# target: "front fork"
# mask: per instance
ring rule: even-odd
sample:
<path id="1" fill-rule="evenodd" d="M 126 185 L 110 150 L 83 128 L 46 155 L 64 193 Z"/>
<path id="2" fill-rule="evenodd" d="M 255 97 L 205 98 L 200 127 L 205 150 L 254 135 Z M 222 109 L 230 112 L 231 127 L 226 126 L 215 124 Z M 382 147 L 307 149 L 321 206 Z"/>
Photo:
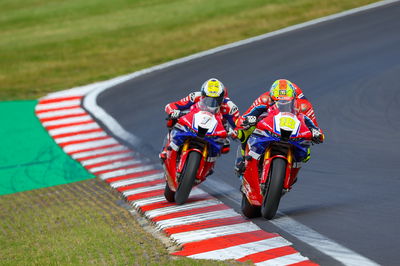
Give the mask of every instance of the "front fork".
<path id="1" fill-rule="evenodd" d="M 189 153 L 193 151 L 196 152 L 200 153 L 202 155 L 202 159 L 199 166 L 196 176 L 196 183 L 200 183 L 200 182 L 204 181 L 207 174 L 212 167 L 214 163 L 207 162 L 208 154 L 208 146 L 206 145 L 205 144 L 203 150 L 195 148 L 191 148 L 189 147 L 190 143 L 190 140 L 186 140 L 182 147 L 180 160 L 179 161 L 176 172 L 176 181 L 177 185 L 180 181 L 181 175 L 183 173 L 187 158 Z"/>
<path id="2" fill-rule="evenodd" d="M 260 186 L 261 194 L 264 196 L 269 179 L 270 175 L 270 170 L 272 162 L 274 158 L 281 158 L 287 161 L 287 163 L 284 182 L 283 184 L 283 188 L 285 192 L 289 191 L 290 187 L 291 189 L 291 184 L 293 184 L 293 180 L 292 180 L 295 176 L 291 175 L 293 164 L 293 152 L 292 148 L 289 148 L 288 151 L 287 156 L 281 155 L 277 155 L 271 156 L 271 147 L 269 147 L 266 151 L 264 155 L 263 162 L 263 169 L 261 177 Z"/>

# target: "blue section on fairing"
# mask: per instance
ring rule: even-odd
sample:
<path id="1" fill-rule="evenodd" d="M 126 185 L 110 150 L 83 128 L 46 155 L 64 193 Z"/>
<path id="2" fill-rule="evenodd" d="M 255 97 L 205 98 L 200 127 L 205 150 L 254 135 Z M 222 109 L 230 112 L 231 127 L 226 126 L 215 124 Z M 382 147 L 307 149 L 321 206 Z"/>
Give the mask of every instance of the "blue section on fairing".
<path id="1" fill-rule="evenodd" d="M 279 142 L 281 137 L 269 135 L 268 137 L 252 133 L 249 138 L 248 142 L 252 151 L 258 154 L 263 154 L 268 146 L 270 145 L 274 142 Z M 309 145 L 302 145 L 300 142 L 302 141 L 289 140 L 289 143 L 293 145 L 295 147 L 294 152 L 295 161 L 300 161 L 307 156 L 307 152 L 309 147 Z"/>
<path id="2" fill-rule="evenodd" d="M 174 128 L 171 133 L 172 140 L 177 146 L 181 146 L 188 137 L 196 137 L 197 135 L 196 133 L 189 131 L 183 131 L 179 129 Z M 207 136 L 203 139 L 206 140 L 209 144 L 209 149 L 208 151 L 209 157 L 216 157 L 220 155 L 220 152 L 222 148 L 223 144 L 216 141 L 220 138 L 216 137 L 207 137 Z"/>

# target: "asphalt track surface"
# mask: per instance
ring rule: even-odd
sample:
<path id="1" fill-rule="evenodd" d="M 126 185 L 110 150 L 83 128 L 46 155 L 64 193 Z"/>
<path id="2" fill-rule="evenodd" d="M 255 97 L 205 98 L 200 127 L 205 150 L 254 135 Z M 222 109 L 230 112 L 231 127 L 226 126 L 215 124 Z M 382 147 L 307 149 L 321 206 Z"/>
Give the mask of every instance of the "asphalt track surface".
<path id="1" fill-rule="evenodd" d="M 313 147 L 312 158 L 301 170 L 298 181 L 293 190 L 282 199 L 279 211 L 347 248 L 382 265 L 398 265 L 400 240 L 400 202 L 399 198 L 400 178 L 399 172 L 400 152 L 400 3 L 396 3 L 308 27 L 224 51 L 144 75 L 106 90 L 99 95 L 97 102 L 127 130 L 141 139 L 147 155 L 156 160 L 166 132 L 164 106 L 169 102 L 179 99 L 196 90 L 207 78 L 216 77 L 222 80 L 229 89 L 229 95 L 242 112 L 278 78 L 286 78 L 298 84 L 314 106 L 320 126 L 325 130 L 327 140 L 324 144 Z M 233 173 L 234 150 L 238 144 L 233 144 L 232 152 L 217 161 L 216 172 L 204 184 L 204 188 L 234 208 L 239 209 L 239 181 Z M 269 222 L 260 218 L 252 220 L 266 230 L 280 233 L 295 245 L 302 254 L 323 265 L 340 265 L 337 261 L 301 241 Z"/>

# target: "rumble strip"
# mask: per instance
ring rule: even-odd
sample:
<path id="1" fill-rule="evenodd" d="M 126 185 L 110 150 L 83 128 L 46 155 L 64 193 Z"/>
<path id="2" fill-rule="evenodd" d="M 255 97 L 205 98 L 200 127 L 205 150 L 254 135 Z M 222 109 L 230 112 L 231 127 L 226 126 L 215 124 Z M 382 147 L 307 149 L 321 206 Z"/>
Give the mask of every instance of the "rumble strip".
<path id="1" fill-rule="evenodd" d="M 50 135 L 61 148 L 74 159 L 78 161 L 89 171 L 118 191 L 125 199 L 131 205 L 153 223 L 156 228 L 166 234 L 173 241 L 181 247 L 180 251 L 171 254 L 197 259 L 204 259 L 223 260 L 232 259 L 243 262 L 249 260 L 258 265 L 316 265 L 293 248 L 291 243 L 277 234 L 263 231 L 256 225 L 243 217 L 228 206 L 199 188 L 194 188 L 187 203 L 183 205 L 178 206 L 165 200 L 163 194 L 165 183 L 162 172 L 159 165 L 154 165 L 107 134 L 91 116 L 81 107 L 82 99 L 91 90 L 85 89 L 74 89 L 63 92 L 51 94 L 41 99 L 35 109 L 37 116 Z"/>

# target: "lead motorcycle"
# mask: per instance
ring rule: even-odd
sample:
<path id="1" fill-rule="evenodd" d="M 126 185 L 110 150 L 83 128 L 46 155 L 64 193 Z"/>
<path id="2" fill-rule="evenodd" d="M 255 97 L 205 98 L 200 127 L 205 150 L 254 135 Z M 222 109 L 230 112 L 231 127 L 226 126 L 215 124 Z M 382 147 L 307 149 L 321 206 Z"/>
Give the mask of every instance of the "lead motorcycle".
<path id="1" fill-rule="evenodd" d="M 223 147 L 229 134 L 224 126 L 222 116 L 219 111 L 219 106 L 214 98 L 207 97 L 190 107 L 190 111 L 179 118 L 167 137 L 167 154 L 163 166 L 165 171 L 166 185 L 164 193 L 166 200 L 170 202 L 175 202 L 180 205 L 186 202 L 193 187 L 205 181 L 207 176 L 212 174 L 214 165 L 217 157 L 229 151 L 229 147 Z"/>
<path id="2" fill-rule="evenodd" d="M 267 219 L 271 219 L 275 216 L 282 196 L 291 189 L 292 185 L 296 182 L 297 169 L 293 170 L 295 164 L 307 155 L 307 151 L 312 143 L 312 133 L 305 123 L 304 115 L 295 111 L 294 101 L 288 101 L 280 100 L 275 103 L 264 117 L 260 117 L 255 129 L 248 140 L 245 152 L 245 163 L 246 167 L 243 174 L 241 190 L 242 192 L 242 199 L 241 208 L 244 215 L 249 218 L 261 216 Z M 324 135 L 321 135 L 321 142 L 323 141 Z"/>

